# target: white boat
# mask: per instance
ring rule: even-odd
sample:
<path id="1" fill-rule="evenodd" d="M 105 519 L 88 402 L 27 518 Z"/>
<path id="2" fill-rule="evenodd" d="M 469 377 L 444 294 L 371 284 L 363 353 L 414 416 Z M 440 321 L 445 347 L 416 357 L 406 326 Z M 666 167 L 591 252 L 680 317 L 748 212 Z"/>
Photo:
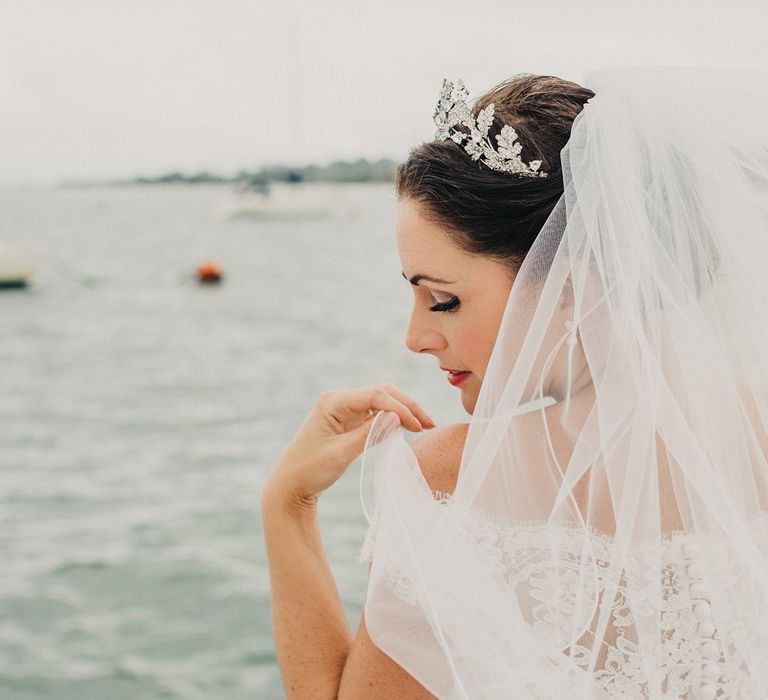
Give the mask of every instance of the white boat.
<path id="1" fill-rule="evenodd" d="M 279 203 L 257 195 L 241 196 L 235 201 L 229 203 L 222 208 L 222 216 L 228 220 L 243 219 L 248 219 L 270 221 L 286 221 L 317 220 L 328 219 L 334 217 L 334 212 L 331 208 L 322 206 L 298 206 L 294 204 Z"/>
<path id="2" fill-rule="evenodd" d="M 225 220 L 246 219 L 262 221 L 307 221 L 354 217 L 359 214 L 359 210 L 340 199 L 338 188 L 314 185 L 293 185 L 271 186 L 267 192 L 249 191 L 237 193 L 219 209 L 219 216 Z"/>
<path id="3" fill-rule="evenodd" d="M 0 288 L 14 288 L 26 286 L 45 260 L 48 252 L 47 246 L 39 242 L 5 241 L 0 240 Z"/>

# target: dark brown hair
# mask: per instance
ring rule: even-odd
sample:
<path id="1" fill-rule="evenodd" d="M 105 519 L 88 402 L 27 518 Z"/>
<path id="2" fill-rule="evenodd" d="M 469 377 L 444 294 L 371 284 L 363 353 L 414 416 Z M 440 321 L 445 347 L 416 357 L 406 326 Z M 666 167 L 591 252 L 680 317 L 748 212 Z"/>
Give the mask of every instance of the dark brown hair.
<path id="1" fill-rule="evenodd" d="M 477 100 L 471 108 L 474 115 L 490 103 L 494 103 L 494 119 L 488 135 L 493 145 L 504 124 L 514 127 L 523 148 L 520 157 L 526 162 L 542 160 L 540 170 L 548 173 L 547 177 L 526 177 L 493 170 L 481 161 L 474 161 L 462 146 L 450 140 L 428 142 L 414 148 L 396 171 L 396 190 L 399 198 L 412 200 L 419 204 L 425 217 L 446 228 L 453 241 L 465 251 L 503 260 L 516 272 L 563 191 L 560 153 L 569 139 L 573 122 L 594 92 L 575 83 L 552 76 L 519 74 L 496 86 Z"/>

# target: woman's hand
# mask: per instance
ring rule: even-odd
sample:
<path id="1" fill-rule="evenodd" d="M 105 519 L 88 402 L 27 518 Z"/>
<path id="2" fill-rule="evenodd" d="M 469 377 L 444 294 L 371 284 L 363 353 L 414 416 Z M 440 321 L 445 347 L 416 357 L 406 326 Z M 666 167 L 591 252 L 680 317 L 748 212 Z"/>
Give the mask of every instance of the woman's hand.
<path id="1" fill-rule="evenodd" d="M 362 451 L 376 412 L 382 410 L 396 413 L 402 426 L 415 432 L 436 426 L 427 412 L 411 397 L 390 384 L 379 384 L 354 389 L 325 391 L 320 394 L 309 414 L 278 460 L 265 486 L 264 493 L 277 494 L 281 500 L 303 503 L 315 503 L 321 492 L 333 484 Z"/>

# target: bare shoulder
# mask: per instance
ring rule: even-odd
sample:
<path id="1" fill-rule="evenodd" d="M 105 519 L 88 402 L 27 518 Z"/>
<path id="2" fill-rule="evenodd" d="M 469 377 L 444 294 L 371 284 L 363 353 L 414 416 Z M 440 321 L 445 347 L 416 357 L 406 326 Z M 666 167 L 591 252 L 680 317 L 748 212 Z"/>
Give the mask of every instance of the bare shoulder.
<path id="1" fill-rule="evenodd" d="M 424 433 L 414 440 L 410 445 L 416 456 L 423 474 L 431 489 L 448 493 L 452 493 L 456 484 L 462 454 L 469 426 L 469 423 L 457 423 L 435 428 Z"/>

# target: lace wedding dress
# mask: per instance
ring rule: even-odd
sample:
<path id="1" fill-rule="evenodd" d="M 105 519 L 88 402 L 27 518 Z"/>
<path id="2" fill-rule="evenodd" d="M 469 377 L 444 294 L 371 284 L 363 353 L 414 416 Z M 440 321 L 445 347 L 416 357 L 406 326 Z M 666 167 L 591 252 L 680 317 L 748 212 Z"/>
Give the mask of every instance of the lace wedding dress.
<path id="1" fill-rule="evenodd" d="M 729 647 L 730 640 L 718 630 L 712 618 L 711 605 L 697 558 L 697 550 L 706 544 L 681 531 L 671 531 L 664 538 L 659 574 L 662 590 L 660 612 L 662 623 L 660 667 L 663 677 L 664 700 L 763 700 L 745 669 L 732 661 L 734 650 Z M 496 571 L 515 589 L 520 597 L 532 601 L 530 625 L 535 632 L 548 642 L 565 648 L 568 641 L 556 622 L 573 614 L 575 597 L 572 587 L 576 585 L 585 537 L 579 529 L 561 527 L 558 531 L 560 549 L 573 564 L 569 587 L 558 586 L 552 573 L 555 569 L 547 554 L 550 550 L 552 529 L 541 523 L 501 528 L 485 515 L 479 514 L 467 521 L 467 536 L 481 547 L 489 569 Z M 609 696 L 632 700 L 645 700 L 649 698 L 633 632 L 633 612 L 627 601 L 643 595 L 643 588 L 653 591 L 652 581 L 633 578 L 632 562 L 640 562 L 645 552 L 637 551 L 626 566 L 622 582 L 610 602 L 610 628 L 599 668 L 593 672 L 596 683 Z M 602 606 L 604 573 L 609 567 L 612 538 L 592 530 L 589 536 L 598 573 L 597 584 Z M 411 582 L 394 569 L 390 574 L 390 586 L 399 599 L 415 605 Z M 376 525 L 374 520 L 368 529 L 358 557 L 359 562 L 371 562 L 376 544 Z M 753 523 L 756 537 L 768 557 L 768 513 Z M 451 497 L 449 493 L 432 490 L 436 503 L 447 507 Z M 575 659 L 586 666 L 588 654 L 586 647 L 577 645 Z M 652 605 L 657 596 L 647 594 L 647 604 Z"/>

